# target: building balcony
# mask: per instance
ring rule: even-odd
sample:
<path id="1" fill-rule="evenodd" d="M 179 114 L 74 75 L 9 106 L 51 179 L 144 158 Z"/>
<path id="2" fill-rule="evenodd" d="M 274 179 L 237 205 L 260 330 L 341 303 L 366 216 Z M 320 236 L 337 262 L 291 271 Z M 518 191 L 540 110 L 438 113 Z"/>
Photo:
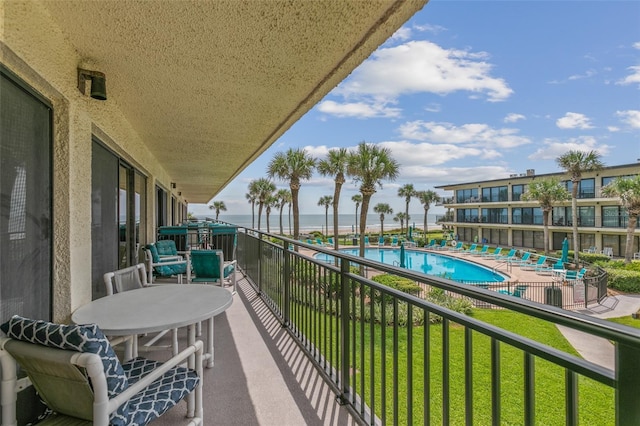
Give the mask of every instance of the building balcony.
<path id="1" fill-rule="evenodd" d="M 293 247 L 312 248 L 292 240 L 276 241 L 278 237 L 262 238 L 259 233 L 238 233 L 238 262 L 243 275 L 235 302 L 226 313 L 216 318 L 216 365 L 205 372 L 205 414 L 210 424 L 413 424 L 434 423 L 457 424 L 466 420 L 472 424 L 515 423 L 577 424 L 578 419 L 590 419 L 594 410 L 621 425 L 634 423 L 640 416 L 636 389 L 640 386 L 636 360 L 640 357 L 640 335 L 637 331 L 529 299 L 524 293 L 502 292 L 425 275 L 317 247 L 312 249 L 332 254 L 339 259 L 338 265 L 314 260 L 305 250 L 297 251 Z M 417 295 L 413 296 L 377 283 L 356 273 L 349 265 L 357 261 L 367 271 L 374 270 L 411 279 L 425 290 L 440 288 L 448 298 L 467 301 L 475 307 L 527 315 L 614 342 L 616 364 L 607 368 L 524 336 L 527 330 L 509 331 L 449 309 Z M 175 409 L 156 424 L 183 424 L 182 411 Z M 586 295 L 592 286 L 602 285 L 602 276 L 585 282 Z M 554 404 L 540 406 L 550 399 L 539 396 L 552 391 Z M 539 387 L 549 382 L 549 373 L 555 376 L 553 389 Z M 597 401 L 593 388 L 585 387 L 586 381 L 598 388 Z"/>

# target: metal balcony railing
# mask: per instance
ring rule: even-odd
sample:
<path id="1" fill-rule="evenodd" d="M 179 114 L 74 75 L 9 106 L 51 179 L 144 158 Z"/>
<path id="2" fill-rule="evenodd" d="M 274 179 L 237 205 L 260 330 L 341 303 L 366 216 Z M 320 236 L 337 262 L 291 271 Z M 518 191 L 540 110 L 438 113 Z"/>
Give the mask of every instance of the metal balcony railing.
<path id="1" fill-rule="evenodd" d="M 635 329 L 497 292 L 418 273 L 272 235 L 241 230 L 238 235 L 238 264 L 283 325 L 317 366 L 343 403 L 349 405 L 366 424 L 560 424 L 575 425 L 595 414 L 598 419 L 614 419 L 617 425 L 640 424 L 640 370 L 636 367 L 640 354 L 640 333 Z M 439 289 L 443 294 L 468 299 L 478 306 L 484 305 L 533 317 L 606 339 L 614 343 L 616 364 L 613 371 L 571 354 L 420 298 L 377 283 L 359 273 L 359 269 L 373 269 L 409 279 L 427 289 Z M 297 248 L 311 249 L 333 255 L 337 262 L 328 264 L 298 252 Z M 553 393 L 550 406 L 537 406 L 540 393 Z M 535 384 L 543 378 L 549 388 L 541 389 Z"/>

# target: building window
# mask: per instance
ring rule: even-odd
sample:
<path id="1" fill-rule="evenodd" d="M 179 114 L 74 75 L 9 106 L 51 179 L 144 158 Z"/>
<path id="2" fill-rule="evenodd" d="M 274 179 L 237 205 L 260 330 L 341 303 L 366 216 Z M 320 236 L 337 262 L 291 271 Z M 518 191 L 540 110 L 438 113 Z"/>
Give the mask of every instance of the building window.
<path id="1" fill-rule="evenodd" d="M 521 185 L 513 185 L 512 188 L 512 201 L 520 201 L 521 197 L 524 192 L 524 187 L 526 186 L 519 184 Z"/>
<path id="2" fill-rule="evenodd" d="M 482 202 L 504 202 L 508 201 L 508 190 L 507 186 L 501 186 L 497 187 L 482 188 Z"/>
<path id="3" fill-rule="evenodd" d="M 487 223 L 491 223 L 508 224 L 508 215 L 507 208 L 490 208 L 492 209 L 482 208 L 482 222 Z"/>
<path id="4" fill-rule="evenodd" d="M 456 222 L 476 223 L 479 221 L 478 216 L 478 209 L 456 209 Z"/>
<path id="5" fill-rule="evenodd" d="M 464 203 L 477 202 L 479 201 L 478 194 L 478 188 L 470 188 L 472 189 L 456 190 L 456 203 Z"/>
<path id="6" fill-rule="evenodd" d="M 626 228 L 628 224 L 628 211 L 620 206 L 602 206 L 602 226 L 605 227 Z"/>
<path id="7" fill-rule="evenodd" d="M 578 189 L 577 198 L 582 199 L 595 198 L 595 178 L 589 178 L 587 179 L 582 179 L 578 185 Z M 561 182 L 565 185 L 565 187 L 571 194 L 573 185 L 572 181 L 569 180 Z"/>
<path id="8" fill-rule="evenodd" d="M 528 224 L 543 225 L 543 213 L 541 208 L 538 207 L 534 208 L 512 208 L 512 224 Z"/>
<path id="9" fill-rule="evenodd" d="M 606 186 L 607 185 L 618 178 L 631 179 L 635 178 L 638 175 L 626 175 L 622 176 L 612 176 L 602 177 L 602 187 Z"/>

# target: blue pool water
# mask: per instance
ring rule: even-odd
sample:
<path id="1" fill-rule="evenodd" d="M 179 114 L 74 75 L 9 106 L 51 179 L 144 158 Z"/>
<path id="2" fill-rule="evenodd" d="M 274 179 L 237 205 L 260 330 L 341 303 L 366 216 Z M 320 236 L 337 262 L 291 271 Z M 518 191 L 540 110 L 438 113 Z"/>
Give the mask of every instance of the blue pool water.
<path id="1" fill-rule="evenodd" d="M 501 282 L 505 280 L 504 276 L 475 263 L 459 259 L 430 252 L 411 250 L 407 249 L 405 252 L 405 262 L 407 269 L 413 271 L 463 282 L 468 281 L 495 282 Z M 400 264 L 400 249 L 393 249 L 365 248 L 365 258 L 390 265 L 397 266 Z M 333 256 L 322 253 L 317 253 L 314 258 L 322 261 L 333 262 Z M 358 248 L 338 250 L 343 253 L 358 256 L 360 252 Z"/>

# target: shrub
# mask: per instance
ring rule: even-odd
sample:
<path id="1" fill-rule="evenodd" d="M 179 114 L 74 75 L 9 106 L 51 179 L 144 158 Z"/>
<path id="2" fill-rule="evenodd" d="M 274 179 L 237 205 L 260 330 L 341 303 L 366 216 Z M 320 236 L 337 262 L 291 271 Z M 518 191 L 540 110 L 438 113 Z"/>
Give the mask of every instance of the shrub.
<path id="1" fill-rule="evenodd" d="M 460 297 L 454 297 L 449 295 L 442 289 L 433 287 L 428 293 L 426 300 L 446 308 L 462 314 L 469 315 L 472 311 L 473 306 L 470 300 Z M 431 312 L 429 320 L 432 323 L 438 323 L 442 321 L 442 317 Z"/>
<path id="2" fill-rule="evenodd" d="M 422 288 L 410 279 L 390 274 L 382 274 L 373 277 L 372 280 L 378 283 L 397 290 L 416 296 L 422 291 Z M 381 299 L 381 295 L 379 291 L 375 291 L 372 299 L 379 303 Z M 364 290 L 368 295 L 369 288 L 365 288 Z M 391 297 L 387 299 L 391 302 Z"/>
<path id="3" fill-rule="evenodd" d="M 608 274 L 608 287 L 614 289 L 625 292 L 636 293 L 640 293 L 640 272 L 632 270 L 619 269 L 615 268 L 607 268 L 606 270 Z"/>

